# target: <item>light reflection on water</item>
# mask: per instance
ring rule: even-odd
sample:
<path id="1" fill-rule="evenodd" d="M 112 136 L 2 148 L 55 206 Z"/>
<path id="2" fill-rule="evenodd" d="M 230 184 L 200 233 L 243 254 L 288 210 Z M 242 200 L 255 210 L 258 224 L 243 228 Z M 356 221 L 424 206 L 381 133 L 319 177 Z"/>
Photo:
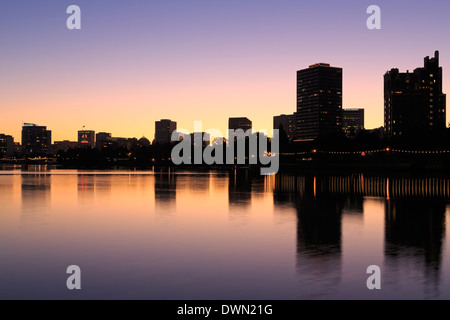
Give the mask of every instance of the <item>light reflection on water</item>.
<path id="1" fill-rule="evenodd" d="M 450 180 L 445 178 L 393 177 L 366 176 L 359 174 L 340 176 L 297 176 L 288 174 L 264 177 L 246 171 L 202 173 L 196 172 L 135 172 L 118 171 L 108 172 L 48 171 L 41 169 L 35 172 L 1 171 L 0 180 L 0 299 L 28 298 L 143 299 L 387 299 L 450 299 L 447 222 L 450 193 Z M 66 267 L 73 264 L 80 265 L 82 272 L 82 291 L 75 292 L 66 289 Z M 382 269 L 382 290 L 368 291 L 366 268 L 374 263 Z"/>

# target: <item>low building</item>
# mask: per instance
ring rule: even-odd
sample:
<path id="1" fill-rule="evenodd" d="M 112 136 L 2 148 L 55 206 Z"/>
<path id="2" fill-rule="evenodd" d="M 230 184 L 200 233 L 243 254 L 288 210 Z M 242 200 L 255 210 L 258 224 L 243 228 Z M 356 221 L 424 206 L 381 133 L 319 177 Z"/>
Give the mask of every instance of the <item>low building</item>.
<path id="1" fill-rule="evenodd" d="M 3 158 L 10 157 L 14 156 L 14 140 L 12 136 L 3 134 L 0 134 L 0 158 Z"/>
<path id="2" fill-rule="evenodd" d="M 278 129 L 279 131 L 282 127 L 286 134 L 289 140 L 289 141 L 293 141 L 295 139 L 296 127 L 296 118 L 295 114 L 291 114 L 287 115 L 285 114 L 280 114 L 282 115 L 274 116 L 273 121 L 273 129 Z"/>
<path id="3" fill-rule="evenodd" d="M 343 130 L 347 137 L 351 137 L 355 136 L 358 132 L 359 131 L 364 129 L 364 109 L 343 109 L 342 116 L 342 126 Z"/>
<path id="4" fill-rule="evenodd" d="M 55 141 L 53 145 L 52 146 L 52 150 L 54 154 L 56 154 L 60 151 L 67 151 L 70 149 L 74 149 L 78 148 L 79 144 L 77 141 L 74 141 L 64 140 L 62 141 Z"/>

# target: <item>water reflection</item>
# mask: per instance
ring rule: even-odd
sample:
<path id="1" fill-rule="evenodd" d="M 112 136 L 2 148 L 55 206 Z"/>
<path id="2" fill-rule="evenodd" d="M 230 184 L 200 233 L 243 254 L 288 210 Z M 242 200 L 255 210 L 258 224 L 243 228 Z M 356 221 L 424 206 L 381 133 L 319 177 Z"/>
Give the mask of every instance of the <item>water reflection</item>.
<path id="1" fill-rule="evenodd" d="M 363 204 L 364 200 L 364 197 L 360 195 L 348 195 L 344 200 L 343 206 L 344 212 L 342 213 L 347 214 L 349 214 L 354 216 L 358 216 L 362 218 L 364 210 Z"/>
<path id="2" fill-rule="evenodd" d="M 386 262 L 397 275 L 391 279 L 401 279 L 405 271 L 412 268 L 422 270 L 423 274 L 422 278 L 426 279 L 425 295 L 430 298 L 437 297 L 439 288 L 443 241 L 445 233 L 445 202 L 441 199 L 432 199 L 401 198 L 386 201 L 385 210 L 385 248 Z"/>
<path id="3" fill-rule="evenodd" d="M 170 208 L 174 209 L 176 204 L 177 186 L 177 175 L 170 172 L 160 172 L 154 174 L 154 185 L 155 205 L 157 209 L 162 209 L 162 211 L 167 213 Z"/>
<path id="4" fill-rule="evenodd" d="M 362 225 L 365 208 L 365 198 L 370 197 L 385 198 L 384 249 L 387 286 L 398 287 L 404 282 L 412 286 L 418 282 L 423 286 L 423 298 L 438 298 L 441 281 L 441 269 L 445 231 L 445 215 L 449 194 L 450 179 L 440 178 L 410 178 L 366 177 L 362 175 L 338 176 L 305 176 L 279 175 L 275 178 L 273 198 L 275 206 L 281 208 L 295 206 L 297 214 L 297 269 L 302 285 L 310 284 L 309 293 L 314 297 L 329 291 L 333 287 L 337 288 L 341 279 L 342 250 L 342 217 L 347 215 L 361 219 L 360 226 Z"/>
<path id="5" fill-rule="evenodd" d="M 21 175 L 21 200 L 22 198 L 21 222 L 26 225 L 40 224 L 44 224 L 48 223 L 49 217 L 49 211 L 47 210 L 50 206 L 51 200 L 51 175 L 35 173 L 37 174 L 27 174 Z"/>
<path id="6" fill-rule="evenodd" d="M 234 206 L 243 208 L 251 206 L 252 194 L 252 183 L 253 177 L 248 170 L 234 170 L 228 177 L 228 198 L 230 207 Z"/>
<path id="7" fill-rule="evenodd" d="M 51 273 L 62 264 L 81 261 L 91 273 L 91 282 L 97 284 L 81 294 L 85 297 L 106 298 L 129 297 L 144 299 L 179 298 L 297 299 L 304 298 L 450 298 L 449 271 L 450 256 L 446 234 L 450 179 L 439 177 L 388 177 L 357 174 L 343 175 L 300 175 L 284 174 L 262 177 L 243 170 L 227 173 L 159 172 L 140 174 L 71 171 L 64 175 L 37 168 L 33 171 L 0 174 L 0 224 L 3 228 L 0 234 L 0 279 L 14 273 L 14 280 L 7 283 L 0 298 L 8 298 L 7 292 L 15 291 L 16 282 L 24 279 L 16 296 L 34 298 L 36 292 L 50 298 L 69 295 Z M 366 267 L 377 263 L 382 269 L 382 290 L 377 294 L 366 289 Z M 46 254 L 46 259 L 41 259 L 41 271 L 34 273 L 20 265 L 32 266 L 35 258 Z M 53 286 L 26 289 L 36 276 Z"/>

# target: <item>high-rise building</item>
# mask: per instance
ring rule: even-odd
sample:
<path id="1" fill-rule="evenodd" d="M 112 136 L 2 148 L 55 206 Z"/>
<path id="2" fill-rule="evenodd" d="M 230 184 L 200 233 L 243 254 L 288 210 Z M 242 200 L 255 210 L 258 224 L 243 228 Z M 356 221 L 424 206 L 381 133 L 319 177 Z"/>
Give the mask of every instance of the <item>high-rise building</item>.
<path id="1" fill-rule="evenodd" d="M 26 155 L 33 156 L 44 156 L 48 153 L 51 146 L 51 131 L 47 130 L 46 126 L 39 126 L 35 124 L 28 123 L 24 123 L 22 130 L 22 144 L 23 150 Z"/>
<path id="2" fill-rule="evenodd" d="M 10 157 L 14 155 L 14 151 L 15 147 L 14 144 L 14 140 L 12 136 L 3 134 L 0 134 L 0 158 Z"/>
<path id="3" fill-rule="evenodd" d="M 168 119 L 162 119 L 159 121 L 155 121 L 155 135 L 154 142 L 157 144 L 166 144 L 171 142 L 171 138 L 172 134 L 177 128 L 177 123 Z"/>
<path id="4" fill-rule="evenodd" d="M 281 127 L 282 127 L 286 134 L 289 140 L 291 141 L 295 139 L 296 125 L 296 119 L 295 114 L 291 114 L 287 115 L 286 114 L 282 114 L 278 116 L 274 116 L 273 121 L 273 129 L 278 129 L 279 131 Z"/>
<path id="5" fill-rule="evenodd" d="M 332 67 L 328 64 L 324 63 L 316 63 L 308 68 L 297 71 L 297 111 L 296 115 L 297 121 L 296 136 L 296 140 L 303 141 L 308 141 L 313 140 L 320 136 L 337 133 L 341 131 L 342 119 L 342 68 Z"/>
<path id="6" fill-rule="evenodd" d="M 95 147 L 95 131 L 89 130 L 81 130 L 79 131 L 78 132 L 78 142 L 80 147 Z"/>
<path id="7" fill-rule="evenodd" d="M 343 109 L 342 114 L 342 128 L 347 137 L 350 137 L 355 136 L 358 131 L 364 129 L 364 109 Z"/>
<path id="8" fill-rule="evenodd" d="M 248 130 L 252 129 L 252 121 L 245 117 L 231 117 L 233 118 L 229 118 L 228 127 L 228 129 L 232 130 L 236 130 L 241 129 L 245 132 Z"/>
<path id="9" fill-rule="evenodd" d="M 392 69 L 384 75 L 384 122 L 387 137 L 414 137 L 423 136 L 433 132 L 438 132 L 446 128 L 446 96 L 442 91 L 442 67 L 439 66 L 439 52 L 436 50 L 434 58 L 424 57 L 424 67 L 420 68 L 416 68 L 413 72 L 400 73 L 398 69 Z"/>

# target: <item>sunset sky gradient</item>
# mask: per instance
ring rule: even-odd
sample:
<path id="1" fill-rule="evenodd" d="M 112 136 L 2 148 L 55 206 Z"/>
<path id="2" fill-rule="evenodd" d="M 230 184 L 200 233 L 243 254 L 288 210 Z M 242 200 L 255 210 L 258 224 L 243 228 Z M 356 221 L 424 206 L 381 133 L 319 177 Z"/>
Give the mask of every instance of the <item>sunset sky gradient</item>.
<path id="1" fill-rule="evenodd" d="M 78 131 L 85 125 L 86 129 L 111 132 L 113 136 L 153 138 L 155 119 L 168 118 L 178 122 L 178 127 L 192 131 L 195 120 L 203 120 L 203 129 L 216 128 L 225 132 L 229 116 L 246 116 L 252 120 L 254 129 L 272 129 L 273 116 L 296 111 L 296 71 L 318 62 L 326 62 L 343 69 L 343 108 L 366 108 L 366 129 L 383 126 L 383 74 L 394 66 L 403 72 L 423 65 L 423 58 L 439 50 L 444 79 L 444 93 L 450 94 L 447 78 L 450 74 L 450 1 L 374 1 L 348 0 L 344 1 L 190 0 L 149 1 L 145 0 L 103 0 L 39 1 L 9 0 L 0 2 L 0 72 L 0 133 L 13 135 L 17 143 L 21 141 L 21 123 L 30 122 L 45 125 L 53 132 L 53 140 L 76 140 Z M 71 31 L 66 28 L 66 8 L 74 3 L 82 9 L 82 30 Z M 373 4 L 380 5 L 382 12 L 382 29 L 371 31 L 366 28 L 367 7 Z"/>

